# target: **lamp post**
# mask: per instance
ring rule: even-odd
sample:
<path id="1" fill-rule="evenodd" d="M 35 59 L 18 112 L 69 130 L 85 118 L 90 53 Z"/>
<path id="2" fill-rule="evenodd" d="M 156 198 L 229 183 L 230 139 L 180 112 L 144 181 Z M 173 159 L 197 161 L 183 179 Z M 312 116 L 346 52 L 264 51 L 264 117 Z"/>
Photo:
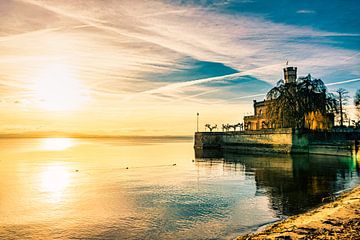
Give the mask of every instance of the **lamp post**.
<path id="1" fill-rule="evenodd" d="M 197 132 L 199 132 L 199 113 L 197 113 Z"/>

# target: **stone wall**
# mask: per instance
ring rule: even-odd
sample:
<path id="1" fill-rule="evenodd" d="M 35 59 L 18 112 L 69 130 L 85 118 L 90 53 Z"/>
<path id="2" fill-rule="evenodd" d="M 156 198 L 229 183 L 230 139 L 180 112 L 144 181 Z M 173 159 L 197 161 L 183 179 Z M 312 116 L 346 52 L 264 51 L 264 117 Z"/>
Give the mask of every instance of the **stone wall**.
<path id="1" fill-rule="evenodd" d="M 203 149 L 208 148 L 221 148 L 222 142 L 223 133 L 219 132 L 196 132 L 195 134 L 194 143 L 194 147 L 197 148 Z"/>
<path id="2" fill-rule="evenodd" d="M 249 153 L 256 151 L 265 152 L 277 152 L 290 153 L 292 145 L 292 133 L 291 129 L 276 129 L 272 130 L 268 129 L 253 131 L 233 132 L 225 132 L 222 138 L 223 148 L 229 150 L 234 150 Z"/>
<path id="3" fill-rule="evenodd" d="M 197 149 L 219 149 L 227 151 L 235 151 L 245 153 L 257 153 L 261 154 L 266 153 L 308 153 L 347 156 L 351 156 L 358 153 L 360 135 L 360 131 L 344 132 L 318 132 L 300 131 L 289 128 L 284 128 L 282 129 L 267 129 L 252 131 L 220 132 L 201 132 L 195 133 L 195 142 L 194 147 Z"/>

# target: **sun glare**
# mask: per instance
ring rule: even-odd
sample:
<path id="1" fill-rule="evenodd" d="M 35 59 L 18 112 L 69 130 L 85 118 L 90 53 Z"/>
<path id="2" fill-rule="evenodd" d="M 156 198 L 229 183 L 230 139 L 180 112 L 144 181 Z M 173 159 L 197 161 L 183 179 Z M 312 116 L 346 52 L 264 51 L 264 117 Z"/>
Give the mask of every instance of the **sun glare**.
<path id="1" fill-rule="evenodd" d="M 74 75 L 69 69 L 67 65 L 63 64 L 59 64 L 46 67 L 44 71 L 39 74 L 34 80 L 34 90 L 36 99 L 38 99 L 39 103 L 39 107 L 48 111 L 67 111 L 76 109 L 80 106 L 84 99 L 84 96 L 82 95 L 83 89 L 79 82 Z"/>
<path id="2" fill-rule="evenodd" d="M 41 175 L 41 190 L 49 194 L 49 199 L 53 202 L 59 202 L 62 198 L 62 196 L 65 190 L 69 184 L 70 182 L 70 174 L 67 168 L 64 166 L 58 164 L 54 164 L 54 165 L 47 166 L 44 170 Z"/>
<path id="3" fill-rule="evenodd" d="M 46 139 L 42 139 L 41 146 L 39 147 L 43 150 L 48 151 L 59 151 L 67 149 L 75 145 L 74 140 L 70 138 L 44 138 Z"/>

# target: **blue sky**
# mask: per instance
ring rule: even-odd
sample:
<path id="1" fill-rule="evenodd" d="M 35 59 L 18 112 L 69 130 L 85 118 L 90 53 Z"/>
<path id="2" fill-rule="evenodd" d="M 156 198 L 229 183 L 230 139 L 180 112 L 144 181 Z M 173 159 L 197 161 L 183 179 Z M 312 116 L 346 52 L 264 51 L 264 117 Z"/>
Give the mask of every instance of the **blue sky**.
<path id="1" fill-rule="evenodd" d="M 311 74 L 327 83 L 330 91 L 342 87 L 348 89 L 351 96 L 360 86 L 360 32 L 359 5 L 357 1 L 271 1 L 267 0 L 211 1 L 181 1 L 79 0 L 75 2 L 63 0 L 2 0 L 0 4 L 0 108 L 4 117 L 1 123 L 2 131 L 27 131 L 36 129 L 74 131 L 83 126 L 87 129 L 106 129 L 112 133 L 115 128 L 119 133 L 134 134 L 144 131 L 151 135 L 172 132 L 175 124 L 179 134 L 187 134 L 193 123 L 193 113 L 201 112 L 203 121 L 217 123 L 241 121 L 242 116 L 250 112 L 253 99 L 262 100 L 266 92 L 282 77 L 282 69 L 288 59 L 289 65 L 297 66 L 299 75 Z M 55 101 L 74 103 L 72 107 L 57 105 Z M 55 117 L 63 118 L 62 123 L 54 122 Z M 47 113 L 52 102 L 53 106 L 52 114 Z M 94 121 L 86 118 L 90 113 Z M 148 128 L 141 128 L 145 121 Z"/>

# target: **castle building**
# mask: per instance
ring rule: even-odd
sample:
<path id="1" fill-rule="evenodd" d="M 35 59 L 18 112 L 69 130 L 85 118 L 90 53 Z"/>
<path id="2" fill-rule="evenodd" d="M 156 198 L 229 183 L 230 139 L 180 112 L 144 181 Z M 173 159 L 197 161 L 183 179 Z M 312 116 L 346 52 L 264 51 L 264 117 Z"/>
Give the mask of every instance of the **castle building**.
<path id="1" fill-rule="evenodd" d="M 297 78 L 297 67 L 287 67 L 283 69 L 284 73 L 284 79 L 285 83 L 291 83 L 296 82 Z"/>
<path id="2" fill-rule="evenodd" d="M 246 130 L 258 130 L 263 129 L 274 128 L 291 127 L 285 118 L 281 121 L 277 123 L 272 123 L 268 116 L 268 112 L 269 106 L 273 101 L 277 101 L 274 98 L 273 100 L 253 101 L 254 115 L 248 116 L 244 116 L 244 125 Z M 324 130 L 331 129 L 334 125 L 334 114 L 330 113 L 323 116 L 320 112 L 312 112 L 304 115 L 305 127 L 312 130 Z M 287 67 L 283 69 L 284 73 L 284 80 L 285 84 L 289 83 L 293 83 L 297 81 L 297 67 Z"/>
<path id="3" fill-rule="evenodd" d="M 270 101 L 266 101 L 266 100 L 258 102 L 255 99 L 253 102 L 254 111 L 254 115 L 248 116 L 244 116 L 244 125 L 246 126 L 246 130 L 256 130 L 268 128 L 272 128 L 272 126 L 269 126 L 269 122 L 267 118 L 268 105 Z"/>

